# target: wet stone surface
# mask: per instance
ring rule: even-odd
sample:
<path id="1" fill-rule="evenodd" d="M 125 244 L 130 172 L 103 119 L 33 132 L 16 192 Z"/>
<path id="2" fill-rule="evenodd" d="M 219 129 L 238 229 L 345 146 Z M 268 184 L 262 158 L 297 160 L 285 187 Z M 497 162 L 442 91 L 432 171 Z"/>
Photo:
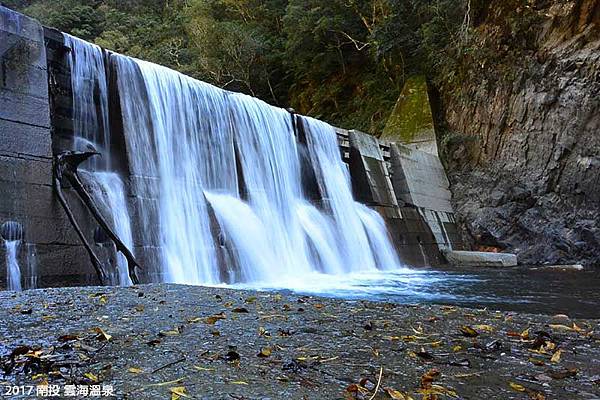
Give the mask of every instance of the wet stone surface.
<path id="1" fill-rule="evenodd" d="M 563 316 L 534 315 L 433 305 L 402 305 L 361 301 L 345 301 L 296 295 L 174 285 L 145 285 L 132 288 L 93 287 L 38 290 L 19 293 L 1 292 L 0 343 L 2 385 L 69 385 L 111 384 L 119 399 L 427 399 L 587 399 L 600 398 L 600 320 L 573 319 Z M 34 398 L 24 395 L 9 398 Z"/>

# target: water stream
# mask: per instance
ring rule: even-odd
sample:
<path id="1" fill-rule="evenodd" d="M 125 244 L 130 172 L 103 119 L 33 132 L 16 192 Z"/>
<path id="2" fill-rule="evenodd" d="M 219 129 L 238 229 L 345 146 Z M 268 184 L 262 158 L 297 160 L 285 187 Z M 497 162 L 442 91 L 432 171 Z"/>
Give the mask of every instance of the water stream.
<path id="1" fill-rule="evenodd" d="M 71 79 L 73 108 L 74 150 L 81 151 L 97 151 L 102 155 L 93 157 L 82 164 L 81 168 L 90 172 L 96 200 L 104 203 L 105 216 L 112 225 L 115 232 L 129 249 L 133 252 L 133 242 L 129 212 L 127 207 L 125 186 L 119 175 L 113 171 L 111 148 L 111 140 L 108 101 L 108 92 L 107 73 L 105 65 L 105 56 L 103 50 L 97 46 L 72 36 L 65 34 L 65 45 L 71 49 L 68 59 L 71 72 Z M 127 272 L 127 261 L 123 255 L 118 254 L 115 266 L 117 272 L 112 275 L 111 284 L 130 285 L 131 281 Z"/>
<path id="2" fill-rule="evenodd" d="M 18 261 L 18 255 L 21 242 L 20 240 L 8 240 L 3 242 L 6 250 L 7 280 L 7 290 L 20 291 L 22 290 L 21 277 L 21 272 Z"/>

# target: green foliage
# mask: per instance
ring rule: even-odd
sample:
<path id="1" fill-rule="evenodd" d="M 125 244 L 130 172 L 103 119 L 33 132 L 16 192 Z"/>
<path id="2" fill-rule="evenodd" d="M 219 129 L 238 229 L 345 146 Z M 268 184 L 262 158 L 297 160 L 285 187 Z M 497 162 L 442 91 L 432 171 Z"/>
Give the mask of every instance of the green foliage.
<path id="1" fill-rule="evenodd" d="M 300 112 L 319 117 L 337 125 L 380 133 L 408 75 L 423 74 L 431 80 L 452 79 L 449 72 L 459 64 L 467 52 L 463 39 L 465 14 L 469 0 L 148 0 L 11 0 L 9 6 L 20 9 L 44 23 L 122 53 L 162 64 L 224 88 L 253 94 L 269 102 L 283 107 L 292 106 Z M 473 0 L 472 9 L 480 14 L 488 11 L 480 2 Z"/>

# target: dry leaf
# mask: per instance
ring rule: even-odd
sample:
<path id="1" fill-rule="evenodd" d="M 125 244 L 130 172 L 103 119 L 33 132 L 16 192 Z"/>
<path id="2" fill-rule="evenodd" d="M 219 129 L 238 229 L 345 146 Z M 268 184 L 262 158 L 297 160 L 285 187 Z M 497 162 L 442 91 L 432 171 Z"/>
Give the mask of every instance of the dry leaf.
<path id="1" fill-rule="evenodd" d="M 109 341 L 111 340 L 112 336 L 106 333 L 103 329 L 99 327 L 96 327 L 91 330 L 99 335 L 97 337 L 98 340 Z"/>
<path id="2" fill-rule="evenodd" d="M 494 329 L 492 326 L 488 325 L 477 325 L 473 328 L 479 331 L 483 331 L 488 332 L 490 333 L 494 331 Z"/>
<path id="3" fill-rule="evenodd" d="M 263 347 L 257 355 L 259 357 L 264 357 L 262 358 L 268 357 L 270 356 L 272 352 L 271 348 L 267 347 Z"/>
<path id="4" fill-rule="evenodd" d="M 471 337 L 475 337 L 479 335 L 479 333 L 472 328 L 468 326 L 461 326 L 460 328 L 460 332 L 464 335 L 462 336 Z"/>
<path id="5" fill-rule="evenodd" d="M 514 390 L 520 392 L 525 392 L 526 390 L 527 389 L 523 386 L 519 384 L 511 382 L 509 382 L 509 386 Z"/>
<path id="6" fill-rule="evenodd" d="M 222 311 L 221 313 L 210 316 L 205 319 L 205 323 L 208 324 L 212 325 L 216 323 L 219 320 L 226 319 L 226 317 L 224 313 Z"/>
<path id="7" fill-rule="evenodd" d="M 562 352 L 564 351 L 560 349 L 556 351 L 551 358 L 551 362 L 556 363 L 560 362 Z"/>
<path id="8" fill-rule="evenodd" d="M 136 374 L 143 373 L 144 371 L 142 369 L 134 367 L 132 367 L 128 369 L 128 372 Z"/>
<path id="9" fill-rule="evenodd" d="M 186 391 L 186 388 L 182 386 L 178 386 L 180 387 L 172 387 L 169 389 L 171 393 L 171 400 L 176 400 L 182 397 L 189 397 Z"/>
<path id="10" fill-rule="evenodd" d="M 411 397 L 407 394 L 401 392 L 388 387 L 389 388 L 384 388 L 384 390 L 388 395 L 391 399 L 400 400 L 412 400 L 412 397 Z"/>
<path id="11" fill-rule="evenodd" d="M 84 374 L 84 378 L 85 377 L 91 381 L 91 382 L 96 383 L 99 381 L 98 376 L 90 372 L 88 372 Z"/>

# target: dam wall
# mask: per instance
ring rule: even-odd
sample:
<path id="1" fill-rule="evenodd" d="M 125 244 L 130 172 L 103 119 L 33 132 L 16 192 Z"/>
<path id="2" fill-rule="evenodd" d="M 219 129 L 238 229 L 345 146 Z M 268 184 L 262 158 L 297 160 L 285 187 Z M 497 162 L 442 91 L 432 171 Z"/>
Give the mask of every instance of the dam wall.
<path id="1" fill-rule="evenodd" d="M 97 284 L 98 280 L 87 253 L 59 201 L 53 183 L 53 157 L 74 147 L 72 88 L 67 57 L 71 49 L 65 46 L 62 32 L 41 26 L 37 21 L 0 6 L 0 226 L 18 225 L 22 228 L 16 257 L 21 270 L 22 288 Z M 354 198 L 378 212 L 384 219 L 395 248 L 404 264 L 415 266 L 436 265 L 444 262 L 440 250 L 462 248 L 455 226 L 446 177 L 438 158 L 393 142 L 382 141 L 360 131 L 336 129 L 340 152 L 350 174 Z M 141 215 L 155 209 L 156 198 L 144 198 L 136 189 L 135 180 L 152 180 L 157 177 L 134 175 L 124 132 L 117 70 L 108 62 L 107 69 L 109 108 L 112 135 L 109 147 L 115 168 L 125 183 L 126 203 L 132 222 L 134 252 L 142 267 L 140 274 L 142 283 L 164 281 L 158 266 L 160 248 L 152 233 L 158 226 L 143 226 Z M 99 227 L 74 191 L 69 186 L 61 186 L 76 219 L 86 237 L 102 260 L 115 266 L 117 255 L 115 247 L 98 238 L 102 235 Z M 2 267 L 0 271 L 0 286 L 6 287 L 7 269 Z M 0 246 L 0 260 L 10 259 L 7 246 Z"/>

